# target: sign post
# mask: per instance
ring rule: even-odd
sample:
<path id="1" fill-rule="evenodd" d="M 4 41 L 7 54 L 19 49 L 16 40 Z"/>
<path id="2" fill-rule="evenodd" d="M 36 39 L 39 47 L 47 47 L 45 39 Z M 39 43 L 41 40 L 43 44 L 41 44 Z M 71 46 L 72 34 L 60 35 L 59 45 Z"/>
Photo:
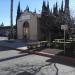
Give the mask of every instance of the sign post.
<path id="1" fill-rule="evenodd" d="M 68 30 L 68 26 L 66 25 L 61 25 L 61 30 L 64 30 L 64 56 L 65 54 L 65 50 L 66 52 L 65 46 L 66 48 L 65 38 L 66 34 L 66 30 Z"/>
<path id="2" fill-rule="evenodd" d="M 66 51 L 65 46 L 66 48 L 65 39 L 65 29 L 64 32 L 64 56 L 65 54 L 65 49 Z"/>

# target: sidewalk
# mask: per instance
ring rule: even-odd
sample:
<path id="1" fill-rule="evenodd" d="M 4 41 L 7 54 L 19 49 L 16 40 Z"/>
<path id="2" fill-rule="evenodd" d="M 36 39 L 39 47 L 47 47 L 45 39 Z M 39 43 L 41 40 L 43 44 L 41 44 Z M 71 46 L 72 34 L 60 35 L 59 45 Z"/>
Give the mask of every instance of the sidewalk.
<path id="1" fill-rule="evenodd" d="M 4 47 L 8 47 L 14 49 L 20 49 L 24 50 L 27 49 L 26 44 L 23 40 L 3 40 L 1 41 L 0 42 L 0 46 Z"/>

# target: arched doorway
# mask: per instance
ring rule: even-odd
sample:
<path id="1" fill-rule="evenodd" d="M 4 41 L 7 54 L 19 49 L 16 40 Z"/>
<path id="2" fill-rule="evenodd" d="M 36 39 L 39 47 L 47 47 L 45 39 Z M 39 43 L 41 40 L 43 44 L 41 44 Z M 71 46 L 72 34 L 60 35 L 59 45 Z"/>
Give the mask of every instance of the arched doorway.
<path id="1" fill-rule="evenodd" d="M 26 20 L 26 22 L 24 22 L 23 27 L 23 39 L 27 41 L 29 38 L 29 24 Z"/>

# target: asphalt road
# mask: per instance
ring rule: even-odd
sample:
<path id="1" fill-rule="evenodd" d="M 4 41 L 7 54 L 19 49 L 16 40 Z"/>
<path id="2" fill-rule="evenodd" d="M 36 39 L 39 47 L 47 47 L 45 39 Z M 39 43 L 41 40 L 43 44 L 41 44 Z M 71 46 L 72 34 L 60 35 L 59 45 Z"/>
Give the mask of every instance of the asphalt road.
<path id="1" fill-rule="evenodd" d="M 68 63 L 68 61 L 64 61 L 59 59 L 56 59 L 49 57 L 40 56 L 32 54 L 22 53 L 19 51 L 13 50 L 9 48 L 6 48 L 0 47 L 0 75 L 75 75 L 75 65 L 71 63 Z M 1 42 L 3 40 L 7 40 L 7 38 L 5 37 L 1 38 L 3 37 L 0 37 Z"/>
<path id="2" fill-rule="evenodd" d="M 50 58 L 46 57 L 40 56 L 32 54 L 22 53 L 19 51 L 14 50 L 6 48 L 1 48 L 0 46 L 0 75 L 75 75 L 75 66 L 69 64 L 68 66 L 65 61 L 58 62 L 60 61 L 58 59 L 54 59 L 49 57 Z M 63 62 L 65 63 L 62 63 Z"/>

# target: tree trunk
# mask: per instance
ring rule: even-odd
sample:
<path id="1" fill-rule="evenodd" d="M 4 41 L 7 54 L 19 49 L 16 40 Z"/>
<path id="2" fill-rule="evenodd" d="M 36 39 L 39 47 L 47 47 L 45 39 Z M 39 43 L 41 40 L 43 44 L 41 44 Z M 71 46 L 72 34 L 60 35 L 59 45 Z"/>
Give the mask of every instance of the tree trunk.
<path id="1" fill-rule="evenodd" d="M 11 4 L 10 11 L 10 18 L 11 30 L 11 34 L 10 34 L 12 39 L 13 37 L 14 39 L 13 30 L 13 0 L 11 0 Z"/>

